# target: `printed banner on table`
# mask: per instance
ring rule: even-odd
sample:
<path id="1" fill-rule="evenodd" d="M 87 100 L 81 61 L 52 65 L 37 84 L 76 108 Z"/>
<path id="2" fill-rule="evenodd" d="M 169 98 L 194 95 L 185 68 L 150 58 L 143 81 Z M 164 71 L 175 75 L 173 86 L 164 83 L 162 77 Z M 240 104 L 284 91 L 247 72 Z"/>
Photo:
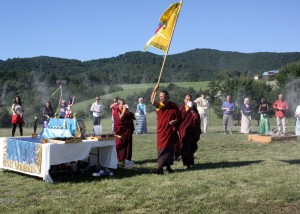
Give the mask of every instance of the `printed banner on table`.
<path id="1" fill-rule="evenodd" d="M 42 151 L 41 138 L 26 138 L 5 138 L 3 146 L 3 166 L 4 166 L 20 170 L 26 172 L 36 173 L 41 174 Z"/>

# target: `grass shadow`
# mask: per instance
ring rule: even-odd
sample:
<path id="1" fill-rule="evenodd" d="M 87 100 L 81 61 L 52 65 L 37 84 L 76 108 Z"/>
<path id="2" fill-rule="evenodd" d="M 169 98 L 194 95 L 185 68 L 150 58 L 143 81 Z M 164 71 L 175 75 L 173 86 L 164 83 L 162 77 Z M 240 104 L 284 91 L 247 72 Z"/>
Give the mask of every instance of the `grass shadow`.
<path id="1" fill-rule="evenodd" d="M 278 161 L 284 162 L 290 164 L 300 164 L 300 159 L 294 159 L 292 160 L 280 160 Z"/>
<path id="2" fill-rule="evenodd" d="M 155 131 L 147 131 L 147 133 L 142 133 L 136 134 L 134 131 L 134 135 L 143 135 L 141 136 L 145 135 L 154 134 L 158 133 Z"/>
<path id="3" fill-rule="evenodd" d="M 149 163 L 157 163 L 157 159 L 145 159 L 147 160 L 135 161 L 133 162 L 138 165 Z"/>
<path id="4" fill-rule="evenodd" d="M 93 182 L 97 180 L 100 181 L 104 179 L 122 179 L 142 175 L 148 174 L 152 174 L 155 168 L 141 167 L 142 164 L 152 162 L 152 163 L 156 162 L 156 159 L 149 159 L 151 160 L 135 161 L 135 166 L 131 169 L 119 168 L 111 171 L 115 172 L 113 177 L 106 176 L 100 177 L 93 177 L 91 172 L 87 171 L 83 173 L 71 174 L 63 174 L 53 177 L 54 183 L 69 182 L 76 183 L 89 182 Z M 215 163 L 202 163 L 196 164 L 189 170 L 191 171 L 198 170 L 219 169 L 239 167 L 248 166 L 254 164 L 258 164 L 264 161 L 262 160 L 256 160 L 254 161 L 244 161 L 226 162 L 226 161 Z M 174 173 L 186 172 L 188 169 L 176 169 Z M 300 164 L 300 159 L 299 162 Z"/>
<path id="5" fill-rule="evenodd" d="M 63 183 L 67 182 L 72 183 L 87 183 L 104 180 L 111 179 L 122 179 L 142 175 L 148 174 L 152 174 L 155 168 L 149 167 L 141 167 L 142 164 L 151 162 L 152 163 L 156 162 L 156 159 L 148 159 L 150 160 L 136 161 L 135 166 L 131 169 L 117 168 L 119 169 L 110 170 L 115 174 L 111 178 L 109 175 L 97 177 L 92 177 L 93 170 L 88 170 L 75 173 L 67 170 L 56 173 L 51 174 L 51 178 L 52 178 L 55 184 Z M 218 169 L 226 168 L 241 167 L 260 163 L 264 160 L 257 160 L 255 161 L 248 161 L 226 162 L 226 161 L 215 163 L 209 163 L 195 164 L 189 171 L 199 170 Z M 300 160 L 280 160 L 291 164 L 300 164 Z M 188 171 L 185 169 L 176 169 L 174 173 L 178 173 Z M 28 176 L 21 173 L 16 173 L 22 176 Z M 41 178 L 37 178 L 38 180 Z"/>
<path id="6" fill-rule="evenodd" d="M 90 171 L 89 169 L 82 171 L 82 170 L 75 173 L 70 171 L 64 171 L 56 173 L 51 174 L 51 177 L 56 184 L 61 183 L 69 182 L 72 183 L 86 183 L 104 180 L 111 179 L 123 179 L 125 178 L 137 176 L 145 174 L 152 174 L 152 172 L 153 168 L 140 167 L 142 166 L 140 164 L 146 163 L 152 162 L 156 162 L 156 160 L 146 160 L 139 162 L 135 162 L 135 166 L 131 169 L 120 168 L 116 169 L 110 169 L 110 171 L 115 175 L 111 176 L 109 174 L 95 177 L 92 174 L 98 170 L 96 170 L 91 169 Z"/>
<path id="7" fill-rule="evenodd" d="M 258 164 L 264 161 L 262 160 L 256 160 L 254 161 L 238 161 L 230 162 L 224 161 L 216 163 L 207 163 L 195 164 L 192 169 L 195 170 L 204 170 L 211 169 L 228 168 L 241 167 L 250 165 L 254 164 Z"/>
<path id="8" fill-rule="evenodd" d="M 135 161 L 135 166 L 131 169 L 117 168 L 119 169 L 110 170 L 115 174 L 112 177 L 108 175 L 104 176 L 94 177 L 93 178 L 92 173 L 96 171 L 92 170 L 79 171 L 75 173 L 69 170 L 59 172 L 51 174 L 51 178 L 52 178 L 55 184 L 63 183 L 67 182 L 72 183 L 87 183 L 104 180 L 111 179 L 122 179 L 142 175 L 148 174 L 152 174 L 155 168 L 149 167 L 142 167 L 143 164 L 148 163 L 155 163 L 157 159 L 146 159 L 148 160 Z M 241 167 L 260 163 L 264 160 L 257 160 L 255 161 L 240 161 L 228 162 L 224 161 L 216 163 L 199 163 L 194 165 L 189 171 L 200 170 L 217 169 L 228 168 Z M 290 164 L 300 164 L 300 160 L 280 160 L 286 162 Z M 186 172 L 188 169 L 175 169 L 175 173 Z M 28 176 L 21 173 L 19 174 L 22 176 Z M 167 174 L 169 173 L 164 173 Z"/>

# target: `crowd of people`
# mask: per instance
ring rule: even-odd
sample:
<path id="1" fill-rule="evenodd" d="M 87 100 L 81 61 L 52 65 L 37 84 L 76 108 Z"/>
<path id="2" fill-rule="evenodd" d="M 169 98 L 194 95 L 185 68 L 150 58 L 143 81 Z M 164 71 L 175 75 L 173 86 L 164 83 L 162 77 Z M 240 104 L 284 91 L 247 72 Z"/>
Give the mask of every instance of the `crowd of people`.
<path id="1" fill-rule="evenodd" d="M 170 97 L 168 91 L 161 91 L 157 100 L 156 96 L 159 86 L 156 84 L 151 95 L 151 104 L 156 108 L 157 120 L 157 162 L 158 166 L 154 173 L 162 175 L 164 166 L 169 173 L 173 172 L 171 166 L 174 160 L 178 160 L 181 157 L 184 166 L 189 170 L 194 164 L 194 154 L 198 148 L 197 143 L 200 138 L 201 130 L 201 123 L 203 123 L 203 132 L 208 133 L 209 111 L 210 105 L 204 92 L 201 92 L 199 97 L 193 101 L 192 96 L 188 94 L 184 97 L 182 105 L 178 107 L 174 102 L 170 101 Z M 115 139 L 118 159 L 121 164 L 132 160 L 132 139 L 133 133 L 140 134 L 147 134 L 147 107 L 144 103 L 143 98 L 139 98 L 135 113 L 130 112 L 128 106 L 123 99 L 115 97 L 113 102 L 110 106 L 112 117 L 112 132 L 119 137 Z M 279 94 L 278 99 L 274 103 L 272 107 L 275 111 L 278 135 L 287 136 L 287 118 L 288 104 L 284 100 L 283 94 Z M 266 99 L 262 98 L 258 107 L 259 119 L 258 133 L 266 135 L 270 134 L 270 125 L 269 121 L 271 109 Z M 20 135 L 23 136 L 24 114 L 24 108 L 20 97 L 16 95 L 12 108 L 12 136 L 14 137 L 17 125 L 19 125 Z M 233 120 L 233 115 L 235 111 L 235 106 L 230 95 L 228 95 L 222 104 L 221 109 L 223 113 L 224 134 L 232 134 Z M 241 133 L 247 134 L 251 133 L 251 125 L 253 108 L 250 102 L 249 98 L 245 98 L 240 110 L 241 114 Z M 103 108 L 100 102 L 100 97 L 96 96 L 95 101 L 91 106 L 90 110 L 92 113 L 93 119 L 94 135 L 96 132 L 95 127 L 100 126 Z M 59 102 L 60 110 L 59 118 L 72 118 L 71 109 L 75 98 L 73 95 L 67 102 L 61 98 Z M 43 109 L 43 127 L 46 128 L 50 119 L 55 116 L 55 112 L 52 107 L 50 101 L 47 101 Z M 300 104 L 294 114 L 296 121 L 295 131 L 296 135 L 300 135 Z M 136 119 L 136 126 L 133 125 Z"/>
<path id="2" fill-rule="evenodd" d="M 277 124 L 276 131 L 278 135 L 285 136 L 287 135 L 287 121 L 286 117 L 287 117 L 288 106 L 287 102 L 283 98 L 283 94 L 279 94 L 278 99 L 274 103 L 272 107 L 275 111 L 275 115 Z M 258 108 L 258 113 L 260 114 L 259 118 L 259 122 L 258 133 L 259 134 L 269 135 L 271 131 L 269 119 L 270 119 L 271 108 L 267 102 L 266 98 L 262 98 Z M 251 133 L 251 124 L 252 118 L 251 118 L 253 111 L 249 98 L 245 98 L 243 103 L 241 107 L 241 128 L 240 132 L 246 134 Z M 232 116 L 235 109 L 235 104 L 231 101 L 231 97 L 229 94 L 222 106 L 222 110 L 224 111 L 223 119 L 224 127 L 224 133 L 227 134 L 229 129 L 229 133 L 232 134 L 232 120 L 233 120 Z M 298 125 L 296 123 L 296 131 Z M 296 114 L 295 112 L 295 117 L 297 117 Z"/>

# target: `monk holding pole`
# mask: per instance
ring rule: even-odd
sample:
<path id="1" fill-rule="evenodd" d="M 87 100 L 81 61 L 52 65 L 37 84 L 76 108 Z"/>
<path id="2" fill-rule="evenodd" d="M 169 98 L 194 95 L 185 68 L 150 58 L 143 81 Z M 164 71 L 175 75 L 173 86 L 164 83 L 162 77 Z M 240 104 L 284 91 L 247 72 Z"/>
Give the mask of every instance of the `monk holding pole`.
<path id="1" fill-rule="evenodd" d="M 159 101 L 155 100 L 156 95 L 159 85 L 164 67 L 171 43 L 174 32 L 181 8 L 182 4 L 182 0 L 173 4 L 162 14 L 160 18 L 161 26 L 156 30 L 155 35 L 146 43 L 145 50 L 150 46 L 162 50 L 165 54 L 157 84 L 154 88 L 151 97 L 151 103 L 156 107 L 157 117 L 157 143 L 158 167 L 155 173 L 158 174 L 163 174 L 163 167 L 166 166 L 167 167 L 167 171 L 172 172 L 171 165 L 173 164 L 174 150 L 174 144 L 179 142 L 178 132 L 178 128 L 180 120 L 180 115 L 178 107 L 175 103 L 169 101 L 169 95 L 167 91 L 161 91 L 159 95 Z"/>
<path id="2" fill-rule="evenodd" d="M 180 118 L 180 114 L 178 106 L 173 102 L 169 101 L 169 93 L 166 91 L 161 91 L 159 94 L 159 101 L 155 100 L 156 95 L 159 85 L 157 84 L 154 88 L 151 97 L 151 103 L 156 107 L 157 119 L 157 159 L 158 167 L 154 173 L 157 174 L 163 174 L 163 167 L 166 166 L 169 173 L 173 173 L 173 169 L 171 169 L 171 165 L 173 165 L 174 149 L 174 144 L 179 142 L 178 131 L 179 124 L 181 119 Z"/>

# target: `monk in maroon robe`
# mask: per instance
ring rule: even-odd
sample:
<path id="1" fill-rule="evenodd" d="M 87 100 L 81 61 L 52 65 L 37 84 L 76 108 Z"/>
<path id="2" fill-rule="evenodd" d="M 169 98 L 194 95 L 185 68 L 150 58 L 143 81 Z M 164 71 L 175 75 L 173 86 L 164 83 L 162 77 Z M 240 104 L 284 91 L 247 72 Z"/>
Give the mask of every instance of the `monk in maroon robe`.
<path id="1" fill-rule="evenodd" d="M 166 166 L 169 173 L 173 172 L 173 169 L 171 169 L 171 165 L 173 165 L 174 149 L 174 144 L 179 141 L 178 132 L 178 125 L 180 121 L 180 113 L 177 105 L 169 100 L 169 95 L 167 91 L 161 91 L 159 95 L 159 101 L 155 100 L 156 93 L 158 89 L 158 85 L 156 85 L 153 91 L 151 96 L 151 100 L 152 104 L 156 107 L 157 119 L 157 155 L 158 169 L 153 173 L 159 174 L 163 174 L 163 167 Z"/>
<path id="2" fill-rule="evenodd" d="M 128 107 L 123 99 L 118 99 L 118 105 L 113 106 L 114 110 L 113 116 L 114 122 L 114 129 L 115 135 L 118 135 L 122 137 L 115 140 L 116 144 L 116 146 L 117 154 L 119 162 L 124 162 L 126 158 L 126 160 L 131 160 L 132 158 L 132 135 L 134 131 L 134 125 L 133 121 L 135 118 L 133 113 L 128 111 Z"/>
<path id="3" fill-rule="evenodd" d="M 194 166 L 194 154 L 198 148 L 197 143 L 200 138 L 201 131 L 200 124 L 200 117 L 198 112 L 195 106 L 193 106 L 192 99 L 191 95 L 186 95 L 184 100 L 184 104 L 179 107 L 179 109 L 181 113 L 181 122 L 179 128 L 180 137 L 179 150 L 183 163 L 184 167 L 186 165 L 188 170 L 193 164 Z"/>

